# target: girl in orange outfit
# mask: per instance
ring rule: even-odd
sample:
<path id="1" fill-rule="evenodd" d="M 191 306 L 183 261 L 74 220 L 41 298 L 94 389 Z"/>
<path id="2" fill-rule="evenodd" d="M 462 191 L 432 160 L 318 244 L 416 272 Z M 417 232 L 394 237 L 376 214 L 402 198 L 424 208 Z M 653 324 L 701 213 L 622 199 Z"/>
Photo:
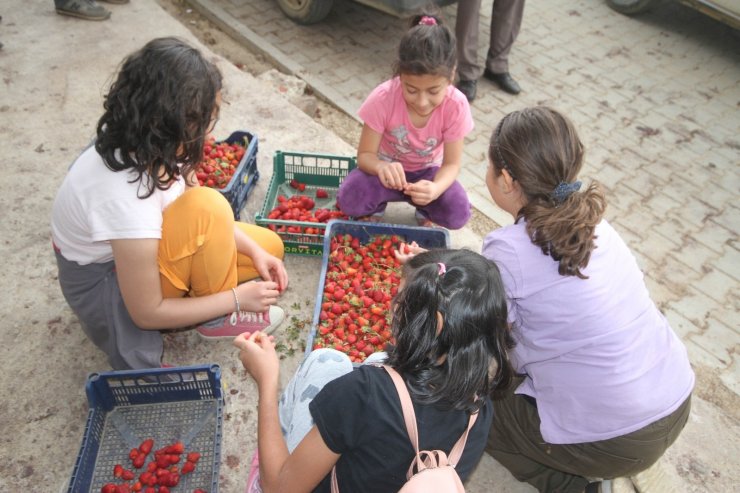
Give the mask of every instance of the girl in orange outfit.
<path id="1" fill-rule="evenodd" d="M 91 340 L 107 354 L 113 369 L 134 369 L 160 366 L 163 347 L 159 330 L 199 325 L 196 330 L 206 338 L 232 337 L 245 332 L 274 330 L 285 316 L 275 304 L 281 291 L 287 288 L 288 276 L 282 263 L 283 245 L 278 235 L 266 229 L 235 222 L 229 204 L 219 192 L 199 186 L 192 174 L 202 155 L 205 136 L 213 129 L 220 108 L 221 73 L 195 49 L 175 38 L 154 39 L 126 59 L 104 102 L 105 111 L 98 123 L 96 141 L 75 160 L 59 190 L 53 206 L 51 226 L 62 292 Z M 244 282 L 259 277 L 261 282 Z"/>

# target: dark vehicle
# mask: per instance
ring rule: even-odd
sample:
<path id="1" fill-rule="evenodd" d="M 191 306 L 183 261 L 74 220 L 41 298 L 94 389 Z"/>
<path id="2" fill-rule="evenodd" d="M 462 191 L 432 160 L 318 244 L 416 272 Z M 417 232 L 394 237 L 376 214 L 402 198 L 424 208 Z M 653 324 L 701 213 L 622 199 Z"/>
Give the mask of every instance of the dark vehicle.
<path id="1" fill-rule="evenodd" d="M 299 24 L 311 24 L 316 23 L 322 20 L 327 16 L 333 5 L 335 0 L 276 0 L 279 6 L 286 16 Z M 445 6 L 453 3 L 457 0 L 354 0 L 357 2 L 398 17 L 403 17 L 417 12 L 424 7 L 431 3 L 438 6 Z"/>
<path id="2" fill-rule="evenodd" d="M 714 1 L 704 0 L 676 0 L 681 3 L 718 20 L 730 26 L 735 29 L 740 29 L 740 0 L 718 0 Z M 624 14 L 631 15 L 638 14 L 649 9 L 660 0 L 607 0 L 607 4 L 614 10 Z"/>

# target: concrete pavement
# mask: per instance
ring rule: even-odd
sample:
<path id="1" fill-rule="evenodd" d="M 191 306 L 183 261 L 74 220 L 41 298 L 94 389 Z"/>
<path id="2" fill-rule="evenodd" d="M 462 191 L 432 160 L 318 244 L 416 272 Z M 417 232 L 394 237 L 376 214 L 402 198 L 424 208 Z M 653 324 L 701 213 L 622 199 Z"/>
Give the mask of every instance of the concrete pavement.
<path id="1" fill-rule="evenodd" d="M 668 473 L 680 478 L 684 491 L 731 491 L 739 484 L 738 373 L 738 223 L 740 67 L 736 35 L 718 23 L 672 4 L 638 20 L 617 16 L 599 1 L 554 1 L 528 3 L 522 33 L 512 53 L 512 71 L 526 91 L 514 99 L 482 81 L 473 107 L 477 128 L 465 147 L 468 159 L 462 178 L 478 208 L 501 225 L 508 221 L 488 200 L 481 182 L 486 142 L 492 127 L 506 111 L 537 103 L 552 104 L 568 113 L 579 127 L 588 150 L 586 175 L 601 180 L 609 191 L 609 217 L 638 255 L 653 295 L 687 345 L 698 379 L 691 422 L 667 456 Z M 0 64 L 5 89 L 0 94 L 0 146 L 7 163 L 0 185 L 0 252 L 7 261 L 0 280 L 5 295 L 0 301 L 0 365 L 0 425 L 4 431 L 0 456 L 0 490 L 58 492 L 68 478 L 83 434 L 87 407 L 83 389 L 86 374 L 108 368 L 100 353 L 86 339 L 59 292 L 48 237 L 48 219 L 52 199 L 69 163 L 94 133 L 104 92 L 120 59 L 155 36 L 178 35 L 211 52 L 151 0 L 136 0 L 125 6 L 111 6 L 113 19 L 99 24 L 56 16 L 50 1 L 31 3 L 11 0 L 2 14 Z M 283 17 L 272 0 L 200 0 L 200 4 L 249 43 L 307 80 L 313 88 L 352 114 L 372 87 L 388 76 L 393 47 L 404 25 L 401 21 L 350 2 L 340 2 L 323 25 L 299 27 Z M 260 208 L 271 172 L 271 156 L 277 148 L 351 155 L 355 149 L 304 115 L 271 88 L 213 55 L 224 73 L 226 101 L 216 135 L 226 135 L 235 129 L 247 129 L 260 137 L 259 165 L 262 177 L 244 212 L 248 219 Z M 229 343 L 204 343 L 189 331 L 166 336 L 166 359 L 174 365 L 214 361 L 223 367 L 227 391 L 220 492 L 242 492 L 256 431 L 255 388 L 243 377 Z M 294 283 L 282 303 L 298 319 L 310 319 L 320 263 L 316 260 L 290 256 L 286 263 Z M 468 486 L 472 492 L 531 492 L 486 456 Z M 452 234 L 453 245 L 477 248 L 481 237 L 468 229 Z M 282 378 L 289 377 L 298 359 L 285 359 Z M 484 13 L 490 11 L 490 0 L 484 0 Z M 444 10 L 451 22 L 454 8 Z"/>

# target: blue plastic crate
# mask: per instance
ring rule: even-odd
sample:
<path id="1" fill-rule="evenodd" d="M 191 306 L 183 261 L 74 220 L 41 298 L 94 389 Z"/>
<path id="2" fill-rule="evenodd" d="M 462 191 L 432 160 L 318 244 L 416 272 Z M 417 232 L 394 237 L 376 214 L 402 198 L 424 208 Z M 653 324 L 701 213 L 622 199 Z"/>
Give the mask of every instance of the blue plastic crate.
<path id="1" fill-rule="evenodd" d="M 187 452 L 196 451 L 202 454 L 193 472 L 182 476 L 175 491 L 192 491 L 199 487 L 211 493 L 218 493 L 218 486 L 223 415 L 223 400 L 220 366 L 214 364 L 171 368 L 106 372 L 89 375 L 86 387 L 89 409 L 84 435 L 69 485 L 68 493 L 99 492 L 104 484 L 122 482 L 112 476 L 114 464 L 120 464 L 134 472 L 137 478 L 145 469 L 134 470 L 128 455 L 130 450 L 148 438 L 154 439 L 154 450 L 181 440 Z"/>
<path id="2" fill-rule="evenodd" d="M 234 217 L 238 220 L 250 192 L 260 177 L 257 167 L 258 137 L 246 131 L 235 131 L 226 139 L 216 143 L 226 142 L 230 144 L 245 144 L 245 137 L 248 142 L 245 153 L 236 169 L 234 174 L 226 187 L 222 189 L 218 189 L 226 198 L 229 202 L 234 213 Z"/>
<path id="3" fill-rule="evenodd" d="M 306 355 L 312 350 L 315 337 L 319 326 L 322 300 L 329 260 L 331 240 L 337 235 L 349 233 L 363 243 L 367 243 L 373 237 L 380 235 L 396 235 L 402 238 L 407 243 L 414 241 L 420 246 L 426 249 L 439 248 L 450 248 L 449 232 L 445 229 L 381 223 L 376 223 L 342 220 L 333 220 L 328 223 L 324 237 L 321 273 L 316 298 L 313 320 L 310 332 L 307 339 Z"/>

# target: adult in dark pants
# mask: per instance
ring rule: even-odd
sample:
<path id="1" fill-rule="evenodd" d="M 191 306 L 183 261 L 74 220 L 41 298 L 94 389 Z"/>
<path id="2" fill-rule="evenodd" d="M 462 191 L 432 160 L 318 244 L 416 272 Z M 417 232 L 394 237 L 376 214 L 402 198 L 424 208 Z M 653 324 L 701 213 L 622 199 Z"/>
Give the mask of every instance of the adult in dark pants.
<path id="1" fill-rule="evenodd" d="M 112 13 L 100 5 L 94 0 L 54 0 L 56 12 L 61 15 L 65 15 L 79 18 L 87 20 L 107 20 Z M 124 4 L 129 2 L 129 0 L 99 0 L 113 4 Z"/>
<path id="2" fill-rule="evenodd" d="M 519 32 L 522 20 L 525 0 L 493 0 L 489 48 L 486 56 L 485 65 L 482 70 L 477 58 L 479 30 L 479 15 L 481 0 L 458 0 L 458 6 L 455 33 L 458 45 L 458 78 L 457 88 L 471 101 L 475 98 L 477 91 L 477 80 L 481 76 L 493 81 L 502 89 L 511 94 L 518 94 L 522 89 L 509 73 L 508 56 Z"/>

